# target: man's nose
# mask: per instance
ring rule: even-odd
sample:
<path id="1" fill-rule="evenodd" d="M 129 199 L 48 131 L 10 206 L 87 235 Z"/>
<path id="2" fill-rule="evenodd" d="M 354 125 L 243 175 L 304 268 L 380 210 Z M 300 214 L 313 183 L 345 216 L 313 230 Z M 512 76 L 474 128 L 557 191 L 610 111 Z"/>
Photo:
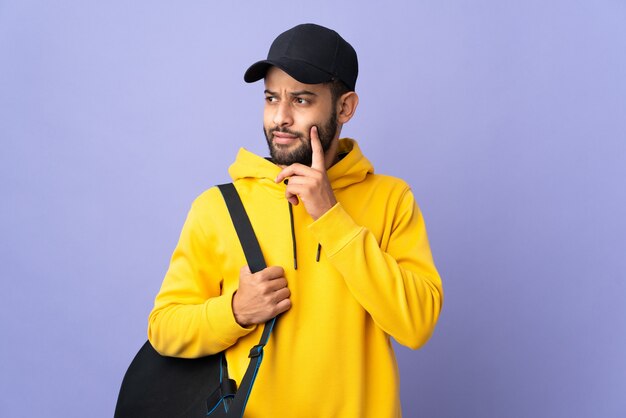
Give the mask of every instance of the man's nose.
<path id="1" fill-rule="evenodd" d="M 283 127 L 292 125 L 293 122 L 292 113 L 289 103 L 282 101 L 276 107 L 276 112 L 275 110 L 273 121 L 276 126 Z"/>

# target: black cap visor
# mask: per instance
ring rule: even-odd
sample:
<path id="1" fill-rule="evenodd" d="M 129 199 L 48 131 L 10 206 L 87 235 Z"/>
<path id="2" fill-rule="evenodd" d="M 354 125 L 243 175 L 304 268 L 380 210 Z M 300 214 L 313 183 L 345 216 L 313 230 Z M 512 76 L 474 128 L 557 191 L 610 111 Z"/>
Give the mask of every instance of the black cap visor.
<path id="1" fill-rule="evenodd" d="M 314 66 L 304 61 L 283 58 L 279 60 L 265 60 L 259 61 L 250 66 L 244 75 L 244 80 L 249 83 L 255 82 L 265 77 L 268 70 L 271 66 L 277 67 L 284 71 L 293 78 L 302 83 L 307 84 L 317 84 L 327 82 L 333 80 L 333 75 L 321 70 Z"/>

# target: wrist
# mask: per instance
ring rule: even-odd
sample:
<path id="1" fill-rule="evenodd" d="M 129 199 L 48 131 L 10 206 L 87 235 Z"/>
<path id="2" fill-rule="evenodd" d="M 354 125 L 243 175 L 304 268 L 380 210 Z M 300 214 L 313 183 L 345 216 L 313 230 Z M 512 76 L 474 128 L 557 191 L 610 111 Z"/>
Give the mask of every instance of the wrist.
<path id="1" fill-rule="evenodd" d="M 337 202 L 333 197 L 328 203 L 325 207 L 321 208 L 319 212 L 315 214 L 311 214 L 311 216 L 315 222 L 316 221 L 323 216 L 333 208 L 337 203 Z"/>
<path id="2" fill-rule="evenodd" d="M 239 325 L 244 328 L 246 328 L 250 326 L 245 319 L 239 312 L 238 306 L 237 303 L 238 299 L 237 297 L 238 295 L 236 291 L 233 295 L 232 300 L 231 306 L 233 314 L 233 316 L 238 325 Z"/>

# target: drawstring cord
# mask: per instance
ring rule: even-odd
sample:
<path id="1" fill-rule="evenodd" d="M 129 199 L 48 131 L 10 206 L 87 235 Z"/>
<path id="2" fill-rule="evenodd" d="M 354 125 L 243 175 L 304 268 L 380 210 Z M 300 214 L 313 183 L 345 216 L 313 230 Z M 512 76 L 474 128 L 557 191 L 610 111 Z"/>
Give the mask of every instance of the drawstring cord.
<path id="1" fill-rule="evenodd" d="M 295 232 L 294 223 L 294 219 L 292 203 L 288 202 L 289 211 L 290 219 L 290 223 L 292 242 L 293 256 L 293 260 L 294 270 L 297 270 L 297 248 Z M 319 262 L 321 253 L 321 244 L 318 243 L 317 251 L 316 256 L 316 262 Z M 289 180 L 285 180 L 284 183 L 287 184 Z"/>
<path id="2" fill-rule="evenodd" d="M 294 225 L 294 221 L 292 204 L 289 201 L 288 205 L 289 207 L 290 221 L 292 240 L 293 255 L 294 269 L 295 270 L 297 270 L 297 256 L 296 239 Z"/>

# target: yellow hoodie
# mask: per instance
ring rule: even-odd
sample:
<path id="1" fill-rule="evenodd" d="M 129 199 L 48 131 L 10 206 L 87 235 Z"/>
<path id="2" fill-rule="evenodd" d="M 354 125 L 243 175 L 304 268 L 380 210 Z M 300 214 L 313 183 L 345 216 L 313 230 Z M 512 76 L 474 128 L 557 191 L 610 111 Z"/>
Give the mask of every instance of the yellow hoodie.
<path id="1" fill-rule="evenodd" d="M 441 281 L 433 262 L 422 216 L 406 183 L 394 177 L 373 174 L 373 168 L 353 140 L 341 139 L 339 152 L 346 155 L 327 172 L 338 203 L 315 222 L 301 204 L 293 207 L 294 242 L 284 184 L 273 182 L 281 168 L 241 148 L 229 172 L 246 208 L 268 265 L 283 266 L 291 294 L 292 308 L 279 317 L 269 342 L 244 415 L 251 418 L 272 417 L 365 417 L 380 418 L 401 416 L 398 371 L 390 337 L 407 347 L 418 348 L 429 339 L 437 322 L 443 299 Z M 196 357 L 212 354 L 226 349 L 230 376 L 239 383 L 247 367 L 249 350 L 259 341 L 262 326 L 243 328 L 234 319 L 231 302 L 238 285 L 240 268 L 247 263 L 218 188 L 211 188 L 198 197 L 192 205 L 149 320 L 148 336 L 154 347 L 165 356 Z M 298 268 L 294 269 L 294 245 Z"/>

